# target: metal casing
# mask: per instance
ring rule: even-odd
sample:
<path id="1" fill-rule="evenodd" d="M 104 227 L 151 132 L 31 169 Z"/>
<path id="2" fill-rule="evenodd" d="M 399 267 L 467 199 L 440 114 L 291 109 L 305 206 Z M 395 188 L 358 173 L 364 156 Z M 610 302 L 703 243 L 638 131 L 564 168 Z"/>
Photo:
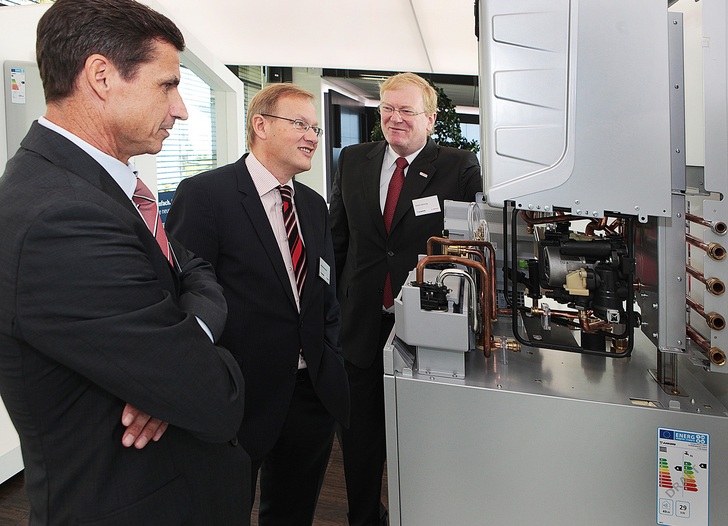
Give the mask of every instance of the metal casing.
<path id="1" fill-rule="evenodd" d="M 636 215 L 644 223 L 648 216 L 670 216 L 670 136 L 668 47 L 654 44 L 667 41 L 668 13 L 663 0 L 636 2 L 625 0 L 602 2 L 571 0 L 537 0 L 515 3 L 508 0 L 480 1 L 480 50 L 482 134 L 486 164 L 486 192 L 489 204 L 502 207 L 505 200 L 514 200 L 518 208 L 549 211 L 556 207 L 567 208 L 579 216 L 602 217 L 606 211 Z"/>

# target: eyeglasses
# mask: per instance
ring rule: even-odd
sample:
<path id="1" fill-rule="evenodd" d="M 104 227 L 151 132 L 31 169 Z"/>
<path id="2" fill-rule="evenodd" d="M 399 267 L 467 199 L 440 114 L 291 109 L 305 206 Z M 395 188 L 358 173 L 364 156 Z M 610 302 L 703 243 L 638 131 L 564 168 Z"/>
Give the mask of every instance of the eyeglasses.
<path id="1" fill-rule="evenodd" d="M 391 104 L 381 103 L 378 107 L 380 114 L 390 116 L 395 112 L 399 113 L 401 117 L 406 117 L 410 118 L 425 113 L 424 111 L 420 112 L 417 112 L 411 109 L 406 108 L 402 109 L 396 109 Z"/>
<path id="2" fill-rule="evenodd" d="M 307 132 L 310 129 L 315 133 L 317 137 L 320 137 L 323 132 L 322 128 L 310 125 L 303 121 L 299 119 L 292 119 L 275 115 L 263 113 L 262 112 L 262 116 L 275 118 L 285 120 L 293 123 L 294 129 L 303 133 Z"/>

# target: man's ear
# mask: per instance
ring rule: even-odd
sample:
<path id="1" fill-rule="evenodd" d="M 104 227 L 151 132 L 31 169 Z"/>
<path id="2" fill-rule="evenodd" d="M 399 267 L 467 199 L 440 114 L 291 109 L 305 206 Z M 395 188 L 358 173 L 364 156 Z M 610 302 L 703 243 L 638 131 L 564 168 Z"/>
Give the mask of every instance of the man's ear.
<path id="1" fill-rule="evenodd" d="M 105 56 L 98 54 L 93 54 L 86 59 L 81 77 L 81 80 L 86 84 L 88 88 L 95 92 L 100 99 L 106 100 L 112 81 L 113 76 L 118 76 L 117 70 Z"/>
<path id="2" fill-rule="evenodd" d="M 266 120 L 261 114 L 257 114 L 252 117 L 253 130 L 258 138 L 265 140 L 267 137 L 267 131 Z"/>

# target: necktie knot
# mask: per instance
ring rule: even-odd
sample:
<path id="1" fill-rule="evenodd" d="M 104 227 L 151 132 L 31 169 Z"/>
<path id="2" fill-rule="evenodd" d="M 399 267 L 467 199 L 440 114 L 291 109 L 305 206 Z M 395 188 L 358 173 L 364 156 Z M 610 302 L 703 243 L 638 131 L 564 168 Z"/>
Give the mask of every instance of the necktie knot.
<path id="1" fill-rule="evenodd" d="M 292 193 L 290 188 L 286 185 L 279 186 L 279 191 L 281 195 L 283 206 L 283 210 L 284 214 L 288 213 L 292 204 Z"/>
<path id="2" fill-rule="evenodd" d="M 399 157 L 395 162 L 396 165 L 398 169 L 403 170 L 407 167 L 409 163 L 408 162 L 405 157 Z"/>

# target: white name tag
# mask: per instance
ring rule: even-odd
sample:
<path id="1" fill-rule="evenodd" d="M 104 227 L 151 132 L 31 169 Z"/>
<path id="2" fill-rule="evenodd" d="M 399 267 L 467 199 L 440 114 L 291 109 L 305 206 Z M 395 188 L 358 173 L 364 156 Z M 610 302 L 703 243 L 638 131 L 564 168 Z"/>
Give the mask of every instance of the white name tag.
<path id="1" fill-rule="evenodd" d="M 330 284 L 330 267 L 323 258 L 320 258 L 319 265 L 319 277 L 323 279 L 327 283 L 325 284 Z"/>
<path id="2" fill-rule="evenodd" d="M 431 196 L 412 200 L 415 216 L 427 215 L 428 214 L 437 213 L 441 211 L 439 201 L 436 195 Z"/>

